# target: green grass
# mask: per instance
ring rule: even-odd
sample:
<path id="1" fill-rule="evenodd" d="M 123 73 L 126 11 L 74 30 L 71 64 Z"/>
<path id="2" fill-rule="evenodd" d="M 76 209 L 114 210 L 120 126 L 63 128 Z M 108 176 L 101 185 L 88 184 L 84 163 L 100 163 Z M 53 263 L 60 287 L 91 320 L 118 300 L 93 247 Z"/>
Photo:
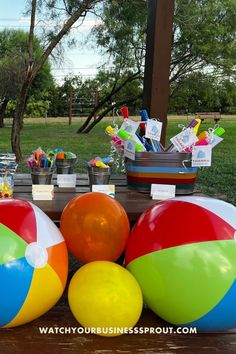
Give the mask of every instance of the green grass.
<path id="1" fill-rule="evenodd" d="M 88 134 L 77 134 L 76 131 L 79 126 L 78 122 L 70 126 L 65 123 L 35 124 L 26 124 L 21 135 L 21 147 L 24 158 L 18 168 L 18 172 L 28 172 L 28 169 L 26 160 L 33 150 L 41 146 L 42 149 L 62 147 L 66 151 L 71 151 L 77 154 L 78 158 L 78 163 L 75 171 L 81 173 L 86 171 L 86 162 L 97 156 L 107 156 L 110 152 L 110 137 L 105 134 L 104 129 L 110 123 L 106 122 L 101 122 Z M 214 148 L 212 166 L 208 168 L 201 169 L 198 174 L 197 185 L 197 189 L 208 195 L 223 199 L 236 205 L 236 145 L 235 141 L 236 133 L 236 120 L 222 120 L 221 125 L 226 131 L 223 142 Z M 11 151 L 10 137 L 11 131 L 10 125 L 0 130 L 0 152 Z M 169 143 L 169 138 L 180 131 L 178 123 L 186 124 L 186 119 L 184 120 L 170 120 L 168 124 L 167 135 L 167 146 Z M 213 124 L 208 122 L 202 124 L 200 131 L 206 130 Z"/>
<path id="2" fill-rule="evenodd" d="M 84 172 L 86 169 L 86 162 L 97 156 L 105 156 L 109 155 L 110 149 L 110 137 L 106 135 L 104 129 L 109 124 L 101 124 L 94 128 L 90 134 L 77 134 L 78 125 L 71 125 L 60 123 L 52 123 L 48 124 L 39 124 L 25 125 L 22 132 L 21 139 L 21 149 L 24 157 L 22 162 L 18 167 L 18 172 L 28 172 L 27 161 L 27 157 L 31 155 L 32 151 L 40 147 L 45 151 L 49 148 L 54 149 L 58 147 L 62 147 L 66 151 L 74 152 L 78 157 L 78 161 L 76 169 L 77 172 Z M 4 152 L 7 151 L 11 151 L 10 137 L 11 131 L 11 127 L 0 129 L 0 151 Z"/>

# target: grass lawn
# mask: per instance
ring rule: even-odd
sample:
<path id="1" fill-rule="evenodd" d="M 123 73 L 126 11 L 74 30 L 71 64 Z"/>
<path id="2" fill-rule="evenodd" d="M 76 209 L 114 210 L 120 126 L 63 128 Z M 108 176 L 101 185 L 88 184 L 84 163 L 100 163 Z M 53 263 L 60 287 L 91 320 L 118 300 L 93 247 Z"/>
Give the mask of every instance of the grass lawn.
<path id="1" fill-rule="evenodd" d="M 70 126 L 65 123 L 51 123 L 42 123 L 38 124 L 29 123 L 25 124 L 21 137 L 21 148 L 24 155 L 24 159 L 18 168 L 18 172 L 28 172 L 26 158 L 30 155 L 32 151 L 41 146 L 42 149 L 62 147 L 66 151 L 71 151 L 77 154 L 79 160 L 76 169 L 77 172 L 86 172 L 86 162 L 97 156 L 107 156 L 110 152 L 110 137 L 105 134 L 104 130 L 106 126 L 110 124 L 109 122 L 102 122 L 95 127 L 89 134 L 77 134 L 76 131 L 81 123 L 74 123 Z M 208 168 L 201 169 L 198 174 L 197 189 L 208 195 L 214 196 L 227 201 L 236 205 L 236 144 L 235 140 L 236 134 L 236 120 L 232 119 L 222 119 L 221 126 L 225 128 L 226 132 L 224 136 L 224 141 L 214 148 L 212 166 Z M 10 137 L 11 131 L 10 125 L 6 125 L 6 127 L 0 130 L 0 152 L 4 152 L 11 151 Z M 178 123 L 186 124 L 186 119 L 170 119 L 168 124 L 167 135 L 167 146 L 169 143 L 169 138 L 179 132 Z M 214 125 L 212 121 L 207 123 L 203 122 L 200 131 L 206 130 Z"/>

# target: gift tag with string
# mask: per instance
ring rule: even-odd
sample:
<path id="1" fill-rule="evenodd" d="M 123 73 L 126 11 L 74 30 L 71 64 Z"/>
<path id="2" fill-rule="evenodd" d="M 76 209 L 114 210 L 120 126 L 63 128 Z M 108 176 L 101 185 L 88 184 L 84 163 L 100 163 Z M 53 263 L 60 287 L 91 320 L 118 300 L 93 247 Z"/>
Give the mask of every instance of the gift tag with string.
<path id="1" fill-rule="evenodd" d="M 161 137 L 162 127 L 163 123 L 155 119 L 148 119 L 146 124 L 146 128 L 145 137 L 151 139 L 155 140 L 160 141 Z"/>
<path id="2" fill-rule="evenodd" d="M 183 130 L 178 134 L 170 139 L 170 140 L 179 152 L 181 152 L 186 148 L 193 145 L 199 140 L 193 132 L 192 128 L 187 128 Z"/>

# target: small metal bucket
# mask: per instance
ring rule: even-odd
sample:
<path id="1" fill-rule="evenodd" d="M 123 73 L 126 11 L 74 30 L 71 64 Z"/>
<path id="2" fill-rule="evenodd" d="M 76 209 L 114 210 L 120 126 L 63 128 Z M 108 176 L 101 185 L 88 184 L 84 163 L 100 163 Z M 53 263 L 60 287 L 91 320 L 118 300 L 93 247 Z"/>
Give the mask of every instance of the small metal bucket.
<path id="1" fill-rule="evenodd" d="M 53 171 L 49 168 L 41 168 L 37 169 L 32 169 L 31 172 L 32 184 L 51 184 L 52 174 L 53 176 L 54 171 Z"/>
<path id="2" fill-rule="evenodd" d="M 90 187 L 90 191 L 92 189 L 92 185 L 100 185 L 109 184 L 111 173 L 111 167 L 106 168 L 102 168 L 94 166 L 88 166 L 88 174 Z"/>
<path id="3" fill-rule="evenodd" d="M 57 174 L 73 174 L 75 165 L 77 161 L 77 158 L 73 158 L 71 159 L 56 159 L 56 162 L 55 160 Z"/>
<path id="4" fill-rule="evenodd" d="M 127 183 L 129 188 L 135 189 L 141 192 L 150 192 L 151 184 L 167 184 L 176 185 L 176 194 L 192 194 L 193 192 L 198 168 L 191 167 L 191 162 L 192 154 L 190 153 L 175 152 L 171 153 L 165 152 L 158 152 L 154 153 L 144 152 L 140 152 L 135 154 L 135 160 L 126 159 L 126 163 Z"/>

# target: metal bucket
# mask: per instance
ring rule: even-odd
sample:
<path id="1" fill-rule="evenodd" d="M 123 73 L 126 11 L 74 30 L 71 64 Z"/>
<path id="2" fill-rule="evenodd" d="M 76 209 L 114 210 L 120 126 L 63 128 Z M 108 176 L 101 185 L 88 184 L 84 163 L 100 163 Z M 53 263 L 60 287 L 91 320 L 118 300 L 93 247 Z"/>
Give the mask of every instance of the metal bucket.
<path id="1" fill-rule="evenodd" d="M 102 168 L 94 166 L 88 166 L 88 174 L 90 187 L 90 191 L 92 189 L 92 185 L 100 185 L 109 184 L 111 173 L 111 167 L 106 168 Z"/>
<path id="2" fill-rule="evenodd" d="M 77 161 L 77 158 L 73 158 L 71 159 L 56 159 L 56 162 L 55 160 L 57 174 L 73 174 L 75 165 Z"/>
<path id="3" fill-rule="evenodd" d="M 175 153 L 161 152 L 154 153 L 144 152 L 140 152 L 135 155 L 135 160 L 126 159 L 126 165 L 127 181 L 128 187 L 143 192 L 150 192 L 151 184 L 165 184 L 176 185 L 176 194 L 192 194 L 193 192 L 198 169 L 191 167 L 191 163 L 192 153 L 173 152 Z"/>
<path id="4" fill-rule="evenodd" d="M 50 170 L 50 168 L 42 168 L 38 169 L 32 169 L 31 174 L 32 184 L 51 184 L 52 174 L 53 176 L 54 171 Z"/>

